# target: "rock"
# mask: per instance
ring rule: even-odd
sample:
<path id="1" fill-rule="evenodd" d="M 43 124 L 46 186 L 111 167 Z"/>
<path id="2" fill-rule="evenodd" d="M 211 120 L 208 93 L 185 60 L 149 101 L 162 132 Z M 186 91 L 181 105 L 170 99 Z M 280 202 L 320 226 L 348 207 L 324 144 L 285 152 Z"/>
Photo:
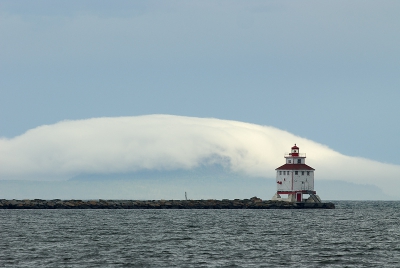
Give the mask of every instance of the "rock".
<path id="1" fill-rule="evenodd" d="M 56 199 L 47 201 L 39 199 L 30 200 L 26 199 L 22 200 L 10 200 L 0 199 L 0 209 L 87 209 L 334 209 L 335 205 L 332 203 L 303 203 L 287 202 L 272 200 L 263 201 L 259 198 L 253 196 L 252 198 L 242 200 L 238 199 L 230 200 L 226 199 L 220 200 L 211 199 L 205 200 L 146 200 L 142 201 L 136 200 L 90 200 L 86 201 L 78 200 L 64 200 Z"/>

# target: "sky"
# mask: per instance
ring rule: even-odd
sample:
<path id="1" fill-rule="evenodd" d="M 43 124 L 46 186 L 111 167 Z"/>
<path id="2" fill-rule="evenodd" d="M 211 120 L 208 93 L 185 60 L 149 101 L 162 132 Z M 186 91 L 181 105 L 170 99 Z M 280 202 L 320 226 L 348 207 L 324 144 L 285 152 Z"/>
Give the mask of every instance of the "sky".
<path id="1" fill-rule="evenodd" d="M 142 115 L 174 115 L 195 120 L 202 119 L 220 119 L 220 123 L 235 122 L 276 129 L 295 135 L 296 141 L 281 139 L 286 143 L 274 151 L 279 159 L 293 144 L 303 139 L 318 144 L 346 157 L 360 160 L 360 176 L 355 176 L 351 182 L 357 183 L 361 177 L 368 177 L 368 181 L 376 185 L 382 184 L 371 182 L 368 161 L 378 162 L 377 167 L 389 167 L 394 169 L 388 180 L 398 177 L 395 172 L 400 164 L 397 151 L 400 147 L 399 133 L 400 65 L 400 3 L 396 1 L 150 1 L 67 1 L 10 1 L 0 0 L 0 95 L 1 179 L 9 180 L 9 148 L 14 146 L 13 154 L 27 158 L 29 148 L 32 160 L 41 154 L 46 156 L 48 149 L 15 146 L 15 140 L 36 141 L 35 133 L 46 135 L 42 128 L 52 129 L 70 124 L 110 119 L 112 124 L 123 118 L 130 118 L 134 121 Z M 41 172 L 59 179 L 67 175 L 49 172 L 59 167 L 50 160 Z M 37 174 L 20 163 L 18 170 L 28 170 L 23 178 L 33 180 Z M 206 137 L 196 136 L 215 142 L 206 131 Z M 321 173 L 326 163 L 317 163 Z M 301 145 L 307 153 L 314 149 Z M 44 145 L 51 148 L 48 140 L 43 140 Z M 258 159 L 273 157 L 268 154 Z"/>
<path id="2" fill-rule="evenodd" d="M 167 115 L 148 115 L 142 116 L 96 118 L 81 120 L 65 120 L 52 125 L 39 126 L 11 139 L 0 139 L 0 161 L 2 165 L 0 175 L 7 183 L 0 183 L 2 195 L 11 193 L 5 189 L 16 187 L 15 182 L 20 182 L 19 191 L 25 192 L 24 187 L 39 195 L 52 193 L 65 195 L 65 190 L 58 189 L 67 187 L 70 194 L 76 195 L 76 188 L 104 187 L 97 193 L 106 197 L 112 194 L 116 199 L 131 186 L 131 196 L 146 196 L 150 199 L 156 195 L 163 199 L 179 188 L 181 194 L 189 189 L 191 193 L 200 196 L 231 197 L 239 191 L 242 198 L 244 193 L 259 192 L 264 196 L 267 192 L 275 193 L 276 184 L 274 180 L 277 168 L 285 163 L 284 155 L 290 152 L 291 142 L 296 141 L 302 153 L 306 153 L 308 164 L 316 168 L 316 180 L 324 183 L 318 188 L 328 192 L 334 199 L 343 188 L 350 188 L 346 184 L 365 185 L 369 187 L 353 187 L 354 193 L 345 197 L 348 199 L 363 196 L 370 199 L 381 198 L 392 199 L 399 198 L 400 180 L 399 181 L 400 165 L 388 164 L 363 158 L 343 155 L 326 146 L 273 127 L 228 120 Z M 81 190 L 79 198 L 86 199 L 90 191 Z M 335 190 L 325 181 L 337 181 Z M 371 197 L 370 190 L 371 185 L 377 193 Z M 117 187 L 122 181 L 124 192 Z M 37 189 L 48 188 L 47 193 Z M 154 190 L 162 191 L 154 194 Z M 247 185 L 248 190 L 243 192 Z"/>

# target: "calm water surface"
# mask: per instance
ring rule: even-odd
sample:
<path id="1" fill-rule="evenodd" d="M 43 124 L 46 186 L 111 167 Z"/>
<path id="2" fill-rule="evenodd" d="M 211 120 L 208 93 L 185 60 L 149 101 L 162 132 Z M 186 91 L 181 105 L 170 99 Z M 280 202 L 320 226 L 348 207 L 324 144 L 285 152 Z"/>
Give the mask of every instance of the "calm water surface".
<path id="1" fill-rule="evenodd" d="M 335 203 L 338 209 L 332 210 L 0 210 L 0 267 L 400 267 L 400 202 L 370 201 L 341 201 Z"/>

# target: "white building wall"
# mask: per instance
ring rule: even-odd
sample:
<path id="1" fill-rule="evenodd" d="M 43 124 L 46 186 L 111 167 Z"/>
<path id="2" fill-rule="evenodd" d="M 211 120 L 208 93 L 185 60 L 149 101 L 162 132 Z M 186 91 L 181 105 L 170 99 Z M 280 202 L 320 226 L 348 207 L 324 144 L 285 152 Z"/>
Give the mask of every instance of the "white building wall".
<path id="1" fill-rule="evenodd" d="M 291 158 L 293 157 L 290 157 L 286 158 L 286 163 L 289 164 L 305 164 L 305 158 L 303 157 L 297 157 L 297 158 L 295 157 Z M 299 159 L 300 161 L 300 162 L 298 161 Z"/>
<path id="2" fill-rule="evenodd" d="M 292 176 L 290 171 L 289 173 L 291 174 L 288 174 L 288 171 L 285 171 L 285 175 L 283 175 L 283 171 L 281 171 L 282 173 L 280 176 L 280 171 L 277 171 L 277 180 L 276 178 L 277 186 L 277 190 L 280 191 L 291 191 L 292 189 Z M 282 184 L 281 184 L 277 182 L 282 182 Z"/>
<path id="3" fill-rule="evenodd" d="M 310 170 L 310 175 L 307 175 L 307 171 L 304 171 L 304 175 L 302 175 L 302 171 L 297 171 L 297 176 L 295 173 L 296 171 L 287 171 L 279 170 L 276 175 L 277 189 L 278 191 L 305 190 L 309 190 L 313 191 L 314 189 L 314 172 Z M 292 186 L 292 179 L 293 181 L 293 189 Z M 278 182 L 282 182 L 283 183 L 278 183 Z"/>
<path id="4" fill-rule="evenodd" d="M 302 175 L 302 171 L 298 171 L 297 173 L 299 174 L 295 175 L 294 173 L 293 178 L 293 190 L 314 190 L 314 181 L 313 172 L 310 171 L 310 175 L 307 175 L 307 171 L 304 171 L 304 175 Z"/>

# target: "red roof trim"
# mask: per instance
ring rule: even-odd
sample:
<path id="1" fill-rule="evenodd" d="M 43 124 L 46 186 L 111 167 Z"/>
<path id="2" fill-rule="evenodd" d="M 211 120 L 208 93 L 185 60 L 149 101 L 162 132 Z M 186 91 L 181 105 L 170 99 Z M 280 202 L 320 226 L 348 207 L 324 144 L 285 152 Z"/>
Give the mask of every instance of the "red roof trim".
<path id="1" fill-rule="evenodd" d="M 305 164 L 285 164 L 275 169 L 276 170 L 315 170 L 315 169 Z"/>
<path id="2" fill-rule="evenodd" d="M 316 194 L 316 191 L 300 190 L 296 190 L 298 191 L 277 191 L 278 194 L 291 194 L 300 193 L 304 193 L 308 194 L 309 192 L 313 192 L 311 193 Z"/>

